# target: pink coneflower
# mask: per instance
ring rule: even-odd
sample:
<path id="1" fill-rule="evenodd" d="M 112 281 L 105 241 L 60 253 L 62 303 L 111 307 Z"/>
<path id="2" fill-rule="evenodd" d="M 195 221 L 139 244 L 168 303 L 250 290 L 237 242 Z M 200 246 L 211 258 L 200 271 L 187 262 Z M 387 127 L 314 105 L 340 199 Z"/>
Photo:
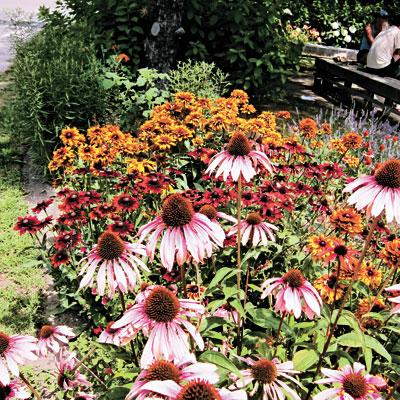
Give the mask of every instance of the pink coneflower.
<path id="1" fill-rule="evenodd" d="M 388 299 L 390 302 L 395 303 L 391 312 L 393 314 L 400 314 L 400 294 L 399 296 L 393 297 Z M 400 284 L 396 284 L 385 289 L 386 291 L 391 292 L 400 292 Z"/>
<path id="2" fill-rule="evenodd" d="M 27 399 L 31 397 L 31 395 L 26 389 L 24 385 L 20 381 L 16 379 L 12 381 L 5 385 L 4 385 L 0 383 L 0 399 L 2 400 L 21 399 Z"/>
<path id="3" fill-rule="evenodd" d="M 354 192 L 348 200 L 348 204 L 355 204 L 357 210 L 367 208 L 367 212 L 376 217 L 380 215 L 386 209 L 386 217 L 388 224 L 394 220 L 400 225 L 400 160 L 395 159 L 391 159 L 382 164 L 375 172 L 373 176 L 362 176 L 356 179 L 345 187 L 344 192 Z"/>
<path id="4" fill-rule="evenodd" d="M 322 373 L 329 378 L 321 379 L 315 382 L 316 384 L 337 383 L 341 386 L 324 390 L 312 398 L 315 400 L 344 400 L 381 400 L 382 398 L 379 392 L 378 388 L 382 388 L 387 385 L 384 379 L 364 373 L 365 367 L 359 363 L 354 363 L 353 367 L 349 364 L 342 369 L 334 370 L 322 368 Z"/>
<path id="5" fill-rule="evenodd" d="M 151 381 L 165 381 L 170 380 L 180 384 L 198 379 L 201 379 L 212 384 L 218 382 L 219 376 L 215 365 L 207 363 L 198 363 L 193 355 L 191 355 L 182 360 L 173 362 L 162 360 L 156 360 L 139 374 L 133 386 L 127 396 L 126 400 L 136 399 L 137 400 L 143 400 L 153 393 L 152 392 L 142 388 L 145 384 Z"/>
<path id="6" fill-rule="evenodd" d="M 143 330 L 144 334 L 149 336 L 141 357 L 141 367 L 145 368 L 153 362 L 153 360 L 162 358 L 169 361 L 183 359 L 190 353 L 189 348 L 188 338 L 183 328 L 191 335 L 201 350 L 205 347 L 202 339 L 196 328 L 185 317 L 199 317 L 205 312 L 204 307 L 194 300 L 184 299 L 178 299 L 175 294 L 165 287 L 159 286 L 155 286 L 153 289 L 141 292 L 143 299 L 125 312 L 121 319 L 116 322 L 111 326 L 114 330 L 131 324 L 135 330 Z"/>
<path id="7" fill-rule="evenodd" d="M 278 312 L 294 314 L 295 318 L 299 318 L 303 310 L 309 319 L 313 319 L 315 315 L 320 315 L 320 310 L 322 305 L 322 301 L 316 289 L 306 280 L 301 272 L 297 269 L 290 270 L 280 278 L 271 278 L 266 280 L 263 285 L 264 290 L 261 297 L 262 299 L 271 294 L 275 294 L 276 298 L 275 310 Z"/>
<path id="8" fill-rule="evenodd" d="M 74 400 L 95 400 L 96 398 L 96 396 L 92 394 L 87 394 L 79 392 L 75 394 Z"/>
<path id="9" fill-rule="evenodd" d="M 212 222 L 217 222 L 217 218 L 223 219 L 230 222 L 236 223 L 237 219 L 227 214 L 217 210 L 213 205 L 209 204 L 205 204 L 200 208 L 199 213 L 203 214 L 209 218 Z"/>
<path id="10" fill-rule="evenodd" d="M 69 340 L 75 336 L 71 328 L 62 325 L 58 326 L 45 325 L 38 331 L 38 353 L 40 357 L 45 357 L 49 351 L 55 354 L 59 352 L 61 347 L 67 345 Z"/>
<path id="11" fill-rule="evenodd" d="M 256 167 L 260 164 L 268 171 L 272 174 L 272 165 L 265 153 L 256 150 L 252 150 L 252 143 L 243 132 L 235 132 L 232 136 L 226 147 L 226 150 L 222 151 L 211 158 L 206 174 L 212 173 L 216 170 L 216 177 L 222 175 L 225 182 L 230 174 L 233 181 L 237 181 L 241 175 L 248 183 L 257 174 Z"/>
<path id="12" fill-rule="evenodd" d="M 60 388 L 65 390 L 69 390 L 73 389 L 77 387 L 87 387 L 91 385 L 84 375 L 80 373 L 77 367 L 78 361 L 75 353 L 68 353 L 64 354 L 61 350 L 56 357 L 56 366 L 58 370 L 58 375 L 57 382 Z"/>
<path id="13" fill-rule="evenodd" d="M 182 387 L 179 384 L 172 380 L 168 380 L 164 381 L 153 381 L 146 383 L 142 388 L 161 395 L 171 400 L 243 400 L 247 400 L 247 396 L 246 392 L 242 390 L 232 391 L 225 389 L 219 389 L 209 382 L 202 380 L 195 380 L 191 381 Z"/>
<path id="14" fill-rule="evenodd" d="M 153 262 L 158 239 L 163 234 L 160 245 L 160 256 L 162 265 L 169 271 L 171 271 L 175 260 L 181 266 L 187 261 L 192 258 L 196 263 L 201 263 L 206 258 L 211 257 L 214 247 L 223 247 L 223 242 L 225 238 L 225 234 L 222 228 L 216 223 L 211 221 L 203 214 L 194 212 L 192 204 L 180 194 L 171 194 L 163 203 L 161 215 L 156 218 L 139 229 L 138 234 L 140 237 L 139 241 L 142 242 L 146 236 L 150 234 L 146 247 L 147 254 Z"/>
<path id="15" fill-rule="evenodd" d="M 38 359 L 35 353 L 37 350 L 37 339 L 31 336 L 19 335 L 15 335 L 9 336 L 2 332 L 0 332 L 0 383 L 7 385 L 10 381 L 10 373 L 15 376 L 19 376 L 19 370 L 18 365 L 22 365 L 27 361 L 32 361 Z"/>
<path id="16" fill-rule="evenodd" d="M 101 343 L 112 344 L 116 346 L 123 346 L 129 342 L 136 334 L 135 330 L 129 325 L 122 328 L 117 329 L 111 328 L 115 321 L 111 321 L 107 326 L 101 333 L 98 340 Z"/>
<path id="17" fill-rule="evenodd" d="M 259 213 L 255 212 L 249 213 L 246 219 L 240 222 L 241 240 L 242 245 L 248 244 L 254 247 L 260 245 L 267 246 L 269 241 L 275 241 L 275 237 L 272 231 L 278 229 L 276 226 L 268 223 L 263 220 Z M 235 225 L 228 231 L 227 236 L 229 237 L 237 233 L 238 229 L 238 225 Z"/>
<path id="18" fill-rule="evenodd" d="M 132 244 L 124 241 L 116 234 L 110 231 L 106 231 L 100 237 L 97 244 L 81 262 L 85 264 L 80 273 L 84 276 L 80 284 L 80 289 L 88 285 L 92 288 L 97 287 L 99 295 L 104 296 L 105 292 L 106 280 L 108 285 L 108 297 L 111 298 L 115 295 L 115 290 L 118 289 L 123 293 L 135 290 L 136 282 L 141 280 L 139 268 L 149 272 L 148 269 L 138 256 L 145 256 L 145 251 L 144 246 L 140 244 Z M 95 270 L 99 268 L 97 275 L 97 285 L 94 281 Z"/>
<path id="19" fill-rule="evenodd" d="M 288 379 L 297 385 L 300 385 L 291 375 L 299 373 L 293 369 L 293 362 L 289 361 L 282 363 L 276 358 L 270 360 L 263 358 L 258 358 L 258 360 L 254 360 L 250 358 L 244 358 L 240 357 L 238 358 L 248 364 L 251 368 L 241 371 L 243 377 L 235 382 L 234 386 L 238 388 L 244 388 L 250 383 L 255 381 L 254 387 L 250 394 L 253 397 L 262 387 L 262 397 L 256 397 L 259 399 L 265 400 L 274 399 L 278 399 L 282 400 L 286 398 L 287 393 L 291 399 L 301 400 L 299 396 L 284 382 L 283 383 L 282 378 Z"/>

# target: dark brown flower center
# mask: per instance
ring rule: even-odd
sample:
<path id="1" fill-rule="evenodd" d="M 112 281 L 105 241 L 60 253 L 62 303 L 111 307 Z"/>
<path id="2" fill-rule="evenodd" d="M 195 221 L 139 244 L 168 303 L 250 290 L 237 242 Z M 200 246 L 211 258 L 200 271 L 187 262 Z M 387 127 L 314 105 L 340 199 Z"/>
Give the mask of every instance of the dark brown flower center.
<path id="1" fill-rule="evenodd" d="M 246 219 L 246 223 L 247 222 L 251 225 L 257 225 L 261 223 L 262 221 L 262 219 L 258 212 L 254 212 L 249 214 L 248 215 Z"/>
<path id="2" fill-rule="evenodd" d="M 252 148 L 251 142 L 249 140 L 246 136 L 246 135 L 240 132 L 235 132 L 232 136 L 227 146 L 227 150 L 230 155 L 237 156 L 245 156 L 249 154 Z"/>
<path id="3" fill-rule="evenodd" d="M 178 394 L 176 400 L 221 400 L 221 397 L 218 392 L 214 386 L 204 381 L 192 381 L 184 386 Z"/>
<path id="4" fill-rule="evenodd" d="M 125 249 L 125 245 L 123 241 L 119 236 L 112 232 L 106 230 L 100 237 L 98 241 L 97 251 L 98 255 L 101 259 L 110 260 L 118 259 L 123 253 Z"/>
<path id="5" fill-rule="evenodd" d="M 343 382 L 343 387 L 346 393 L 347 393 L 354 398 L 357 399 L 366 395 L 368 391 L 367 383 L 366 382 L 365 378 L 358 373 L 352 373 L 345 377 L 345 378 Z"/>
<path id="6" fill-rule="evenodd" d="M 12 390 L 10 386 L 8 385 L 4 386 L 1 382 L 0 385 L 0 400 L 6 400 L 11 393 Z"/>
<path id="7" fill-rule="evenodd" d="M 385 162 L 375 173 L 375 178 L 378 184 L 385 187 L 394 188 L 400 188 L 400 160 L 394 159 Z"/>
<path id="8" fill-rule="evenodd" d="M 172 380 L 179 384 L 180 380 L 180 370 L 176 365 L 171 362 L 167 361 L 156 361 L 147 369 L 146 379 L 151 381 L 156 380 L 162 380 L 160 381 L 168 380 Z"/>
<path id="9" fill-rule="evenodd" d="M 283 277 L 283 282 L 288 284 L 289 286 L 293 288 L 297 288 L 301 287 L 304 283 L 305 279 L 303 275 L 300 270 L 296 269 L 292 269 L 287 272 Z"/>
<path id="10" fill-rule="evenodd" d="M 346 256 L 346 255 L 348 251 L 347 247 L 343 245 L 339 245 L 334 248 L 334 253 L 338 255 L 339 256 Z"/>
<path id="11" fill-rule="evenodd" d="M 173 321 L 179 312 L 180 308 L 180 304 L 178 299 L 170 290 L 166 288 L 161 286 L 156 286 L 152 291 L 145 301 L 144 306 L 145 312 L 149 318 L 157 322 L 161 322 L 165 323 Z"/>
<path id="12" fill-rule="evenodd" d="M 334 288 L 338 280 L 336 276 L 334 275 L 330 275 L 327 280 L 326 283 L 329 288 L 332 289 Z"/>
<path id="13" fill-rule="evenodd" d="M 193 207 L 189 201 L 179 194 L 173 194 L 168 197 L 164 202 L 162 209 L 161 216 L 163 221 L 167 226 L 172 227 L 178 227 L 183 226 L 187 224 L 192 220 L 194 213 Z"/>
<path id="14" fill-rule="evenodd" d="M 217 210 L 211 205 L 205 204 L 207 205 L 203 205 L 200 209 L 199 212 L 203 214 L 209 218 L 211 220 L 215 219 L 217 215 Z"/>
<path id="15" fill-rule="evenodd" d="M 40 329 L 39 334 L 39 339 L 46 339 L 50 337 L 54 332 L 54 328 L 50 325 L 45 325 Z"/>
<path id="16" fill-rule="evenodd" d="M 129 196 L 125 196 L 121 198 L 120 198 L 118 202 L 121 205 L 125 207 L 129 207 L 133 205 L 134 205 L 134 199 Z"/>
<path id="17" fill-rule="evenodd" d="M 3 355 L 4 353 L 8 348 L 10 343 L 10 339 L 9 336 L 2 332 L 0 332 L 0 355 Z"/>
<path id="18" fill-rule="evenodd" d="M 258 361 L 251 367 L 251 371 L 253 376 L 257 381 L 268 384 L 274 382 L 277 377 L 277 369 L 275 365 L 272 361 L 266 359 L 262 359 Z"/>

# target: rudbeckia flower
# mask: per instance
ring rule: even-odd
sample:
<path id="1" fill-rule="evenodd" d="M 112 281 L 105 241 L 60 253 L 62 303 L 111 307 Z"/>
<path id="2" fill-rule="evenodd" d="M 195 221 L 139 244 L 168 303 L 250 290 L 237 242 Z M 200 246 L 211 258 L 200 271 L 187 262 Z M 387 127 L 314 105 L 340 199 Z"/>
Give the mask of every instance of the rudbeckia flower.
<path id="1" fill-rule="evenodd" d="M 354 363 L 353 367 L 349 364 L 342 369 L 334 370 L 322 368 L 322 372 L 327 378 L 321 379 L 315 382 L 316 384 L 338 383 L 337 387 L 324 390 L 312 398 L 315 400 L 380 400 L 382 399 L 378 389 L 386 386 L 386 382 L 382 378 L 364 373 L 365 367 L 359 363 Z"/>
<path id="2" fill-rule="evenodd" d="M 106 231 L 100 237 L 97 244 L 82 261 L 84 264 L 79 276 L 85 275 L 80 283 L 80 288 L 87 286 L 93 288 L 97 287 L 98 293 L 103 297 L 105 293 L 106 283 L 108 286 L 108 297 L 113 298 L 116 288 L 123 293 L 135 290 L 136 282 L 141 280 L 139 268 L 149 272 L 147 267 L 139 257 L 145 255 L 144 245 L 138 244 L 132 244 L 124 241 L 116 234 L 110 231 Z M 94 276 L 98 267 L 97 280 L 95 284 Z"/>
<path id="3" fill-rule="evenodd" d="M 241 175 L 248 183 L 257 174 L 256 167 L 260 164 L 268 171 L 272 174 L 272 165 L 265 153 L 252 149 L 252 143 L 243 132 L 235 132 L 227 145 L 225 150 L 213 156 L 206 171 L 206 174 L 212 173 L 216 171 L 216 177 L 222 175 L 225 182 L 231 175 L 232 180 L 237 181 Z"/>
<path id="4" fill-rule="evenodd" d="M 394 220 L 400 225 L 400 160 L 396 159 L 391 159 L 382 164 L 375 172 L 373 176 L 362 176 L 356 179 L 345 187 L 344 192 L 354 192 L 349 198 L 348 203 L 355 206 L 357 211 L 366 208 L 368 213 L 374 217 L 378 217 L 385 209 L 387 222 L 390 223 Z"/>
<path id="5" fill-rule="evenodd" d="M 159 286 L 149 287 L 137 296 L 137 303 L 125 312 L 123 316 L 110 327 L 114 329 L 118 329 L 130 325 L 137 331 L 141 330 L 144 334 L 149 336 L 141 357 L 141 364 L 142 368 L 148 367 L 154 360 L 162 358 L 169 361 L 183 359 L 190 353 L 189 348 L 188 337 L 185 330 L 191 335 L 201 350 L 205 347 L 202 339 L 196 328 L 188 321 L 187 317 L 200 317 L 205 311 L 203 306 L 198 302 L 194 300 L 184 299 L 178 299 L 174 293 L 165 287 Z"/>
<path id="6" fill-rule="evenodd" d="M 261 297 L 262 299 L 273 293 L 276 297 L 275 312 L 294 314 L 296 319 L 300 317 L 303 310 L 309 319 L 313 319 L 315 315 L 319 316 L 322 304 L 322 301 L 316 289 L 306 280 L 301 272 L 297 269 L 290 270 L 280 278 L 271 278 L 266 280 L 262 286 L 264 290 Z"/>
<path id="7" fill-rule="evenodd" d="M 192 258 L 197 263 L 201 263 L 206 258 L 211 257 L 214 247 L 223 247 L 223 242 L 225 238 L 225 234 L 222 228 L 216 223 L 210 220 L 203 213 L 195 213 L 191 203 L 180 194 L 171 194 L 163 203 L 161 215 L 156 217 L 155 219 L 141 227 L 138 232 L 140 243 L 144 240 L 147 235 L 151 235 L 146 245 L 146 251 L 152 262 L 154 258 L 157 242 L 161 235 L 163 235 L 160 245 L 160 256 L 162 265 L 169 271 L 171 271 L 175 260 L 181 266 Z"/>

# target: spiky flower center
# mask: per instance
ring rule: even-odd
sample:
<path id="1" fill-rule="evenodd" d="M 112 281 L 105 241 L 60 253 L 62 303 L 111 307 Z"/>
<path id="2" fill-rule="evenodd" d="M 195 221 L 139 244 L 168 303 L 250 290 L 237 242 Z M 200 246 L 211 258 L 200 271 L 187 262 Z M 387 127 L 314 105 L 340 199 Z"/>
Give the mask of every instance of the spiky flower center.
<path id="1" fill-rule="evenodd" d="M 46 339 L 50 337 L 54 332 L 54 328 L 50 325 L 44 325 L 40 330 L 38 335 L 40 339 Z"/>
<path id="2" fill-rule="evenodd" d="M 252 148 L 251 142 L 249 140 L 246 135 L 240 132 L 235 132 L 232 136 L 227 145 L 227 150 L 230 155 L 235 156 L 245 156 L 249 154 Z"/>
<path id="3" fill-rule="evenodd" d="M 344 245 L 337 245 L 334 249 L 334 253 L 339 256 L 346 256 L 348 252 L 348 250 L 346 246 Z"/>
<path id="4" fill-rule="evenodd" d="M 164 202 L 162 209 L 161 216 L 162 219 L 165 224 L 170 227 L 178 227 L 183 226 L 187 224 L 192 220 L 194 213 L 193 207 L 191 203 L 180 194 L 173 194 L 168 197 Z"/>
<path id="5" fill-rule="evenodd" d="M 119 204 L 124 207 L 130 207 L 134 205 L 135 203 L 134 199 L 132 197 L 128 196 L 122 196 L 118 201 Z"/>
<path id="6" fill-rule="evenodd" d="M 10 337 L 4 333 L 2 332 L 0 332 L 0 355 L 3 355 L 8 348 L 10 343 Z"/>
<path id="7" fill-rule="evenodd" d="M 112 260 L 117 259 L 121 257 L 125 249 L 125 245 L 123 240 L 116 234 L 109 231 L 105 231 L 100 237 L 98 241 L 98 245 L 97 250 L 98 256 L 102 259 L 108 260 Z"/>
<path id="8" fill-rule="evenodd" d="M 206 216 L 211 220 L 215 219 L 217 215 L 217 210 L 211 205 L 205 204 L 207 205 L 203 205 L 200 209 L 199 212 Z"/>
<path id="9" fill-rule="evenodd" d="M 146 375 L 146 379 L 151 381 L 156 380 L 162 380 L 160 381 L 168 380 L 172 380 L 179 384 L 180 380 L 180 371 L 178 367 L 171 362 L 162 360 L 160 361 L 155 361 L 148 369 Z"/>
<path id="10" fill-rule="evenodd" d="M 288 284 L 289 286 L 293 288 L 297 288 L 301 287 L 304 283 L 305 279 L 303 275 L 300 270 L 296 269 L 292 269 L 287 272 L 283 277 L 283 282 Z"/>
<path id="11" fill-rule="evenodd" d="M 354 398 L 357 399 L 366 395 L 368 391 L 367 383 L 365 379 L 361 374 L 357 373 L 351 373 L 344 378 L 343 385 L 344 391 Z"/>
<path id="12" fill-rule="evenodd" d="M 246 217 L 246 222 L 247 222 L 251 225 L 257 225 L 261 223 L 262 221 L 262 219 L 259 213 L 255 212 L 248 214 L 247 219 Z"/>
<path id="13" fill-rule="evenodd" d="M 159 286 L 154 288 L 150 294 L 145 301 L 144 305 L 144 309 L 147 316 L 152 320 L 165 323 L 173 321 L 179 312 L 180 308 L 180 304 L 178 299 L 169 289 Z"/>
<path id="14" fill-rule="evenodd" d="M 394 188 L 400 188 L 400 160 L 394 159 L 385 162 L 375 173 L 375 178 L 378 184 L 385 187 Z"/>
<path id="15" fill-rule="evenodd" d="M 177 396 L 176 400 L 221 400 L 221 397 L 214 386 L 204 381 L 192 381 L 183 387 Z"/>
<path id="16" fill-rule="evenodd" d="M 5 385 L 5 387 L 1 382 L 0 384 L 0 400 L 6 400 L 11 393 L 12 390 L 10 386 L 9 385 Z"/>
<path id="17" fill-rule="evenodd" d="M 327 280 L 326 282 L 327 286 L 331 289 L 335 289 L 334 288 L 338 281 L 337 277 L 334 275 L 330 275 Z"/>
<path id="18" fill-rule="evenodd" d="M 258 381 L 264 384 L 269 384 L 274 382 L 278 374 L 276 366 L 272 361 L 265 359 L 261 359 L 254 364 L 251 368 L 252 376 Z"/>

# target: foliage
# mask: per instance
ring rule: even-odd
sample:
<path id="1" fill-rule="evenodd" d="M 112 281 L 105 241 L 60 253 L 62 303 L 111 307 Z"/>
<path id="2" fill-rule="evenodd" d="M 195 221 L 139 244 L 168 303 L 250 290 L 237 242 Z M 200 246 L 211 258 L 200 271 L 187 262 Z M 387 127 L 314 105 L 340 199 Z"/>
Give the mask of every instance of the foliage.
<path id="1" fill-rule="evenodd" d="M 205 343 L 204 350 L 193 350 L 198 360 L 217 365 L 221 387 L 229 387 L 246 367 L 246 359 L 260 357 L 270 360 L 275 356 L 299 372 L 290 385 L 305 400 L 308 385 L 313 382 L 317 364 L 334 369 L 358 362 L 364 364 L 369 373 L 382 376 L 390 388 L 398 378 L 400 350 L 397 339 L 399 315 L 391 315 L 391 295 L 383 290 L 398 279 L 397 264 L 400 259 L 400 244 L 397 224 L 387 224 L 383 216 L 369 237 L 370 214 L 347 205 L 348 195 L 342 190 L 350 180 L 363 174 L 374 175 L 375 160 L 385 160 L 388 154 L 384 149 L 375 149 L 365 132 L 349 132 L 339 124 L 307 118 L 294 122 L 288 112 L 256 112 L 244 91 L 234 90 L 228 98 L 209 99 L 199 98 L 189 93 L 177 93 L 172 101 L 156 107 L 150 119 L 142 124 L 136 136 L 123 132 L 116 126 L 93 127 L 86 131 L 68 127 L 61 132 L 62 147 L 55 151 L 50 167 L 57 172 L 59 218 L 44 224 L 46 214 L 42 210 L 32 217 L 31 231 L 55 237 L 48 245 L 40 244 L 65 306 L 85 315 L 87 324 L 76 329 L 80 337 L 69 347 L 87 355 L 84 364 L 95 371 L 93 390 L 103 398 L 124 399 L 138 372 L 133 351 L 140 356 L 149 338 L 149 328 L 138 330 L 135 335 L 116 331 L 110 323 L 119 319 L 123 310 L 133 314 L 153 289 L 151 285 L 166 286 L 180 298 L 187 296 L 206 307 L 206 313 L 199 318 L 193 308 L 186 323 L 194 323 Z M 169 270 L 163 251 L 173 251 L 174 233 L 158 247 L 154 236 L 139 239 L 147 246 L 147 257 L 155 251 L 155 258 L 142 258 L 150 270 L 141 272 L 143 284 L 119 298 L 111 292 L 100 294 L 100 273 L 95 265 L 95 278 L 82 285 L 86 258 L 106 230 L 120 235 L 125 242 L 138 243 L 138 230 L 161 213 L 162 230 L 169 228 L 175 233 L 180 225 L 169 225 L 168 218 L 175 218 L 183 211 L 178 207 L 167 212 L 168 195 L 179 193 L 191 204 L 189 216 L 212 206 L 217 214 L 206 214 L 228 234 L 223 244 L 210 247 L 211 254 L 204 254 L 200 267 L 188 257 L 180 270 L 176 264 Z M 272 174 L 263 168 L 258 168 L 251 182 L 243 181 L 242 189 L 226 175 L 215 177 L 204 173 L 211 158 L 229 142 L 228 151 L 247 152 L 246 147 L 233 147 L 239 132 L 250 140 L 254 150 L 268 155 L 275 167 Z M 306 280 L 312 284 L 322 298 L 322 310 L 303 316 L 305 303 L 299 303 L 299 312 L 278 312 L 275 295 L 261 298 L 265 280 L 282 277 L 285 284 L 297 289 Z M 232 230 L 238 210 L 242 221 L 254 226 L 264 221 L 277 226 L 276 235 L 263 243 L 257 243 L 261 236 L 244 228 L 240 243 Z M 96 343 L 99 333 L 131 340 L 131 347 Z M 398 137 L 391 135 L 392 151 L 399 151 Z M 328 331 L 333 333 L 331 344 L 323 351 Z M 355 286 L 347 299 L 344 294 L 351 283 Z M 255 390 L 254 399 L 261 395 L 251 383 L 247 391 Z M 163 350 L 170 340 L 163 336 Z M 331 386 L 324 384 L 315 389 L 319 391 Z M 62 394 L 73 396 L 77 393 L 71 390 Z M 26 229 L 20 219 L 17 229 Z M 187 246 L 202 245 L 194 240 Z M 337 326 L 331 328 L 337 316 Z"/>
<path id="2" fill-rule="evenodd" d="M 203 61 L 199 62 L 195 62 L 189 59 L 187 62 L 179 62 L 177 68 L 169 72 L 168 75 L 167 87 L 171 93 L 184 92 L 190 92 L 199 97 L 205 97 L 213 99 L 223 96 L 226 92 L 229 86 L 228 81 L 228 74 L 226 74 L 220 69 L 216 67 L 214 63 L 208 63 Z"/>

